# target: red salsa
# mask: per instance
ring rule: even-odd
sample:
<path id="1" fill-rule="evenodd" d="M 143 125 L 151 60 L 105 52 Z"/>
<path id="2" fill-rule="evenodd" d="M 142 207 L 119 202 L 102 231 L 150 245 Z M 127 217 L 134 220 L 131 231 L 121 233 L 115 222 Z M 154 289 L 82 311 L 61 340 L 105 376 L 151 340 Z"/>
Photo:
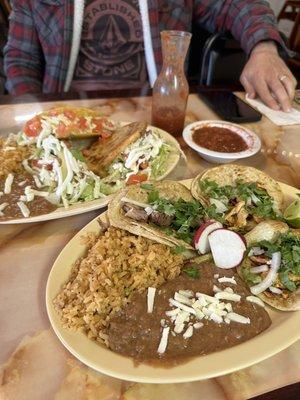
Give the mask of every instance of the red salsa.
<path id="1" fill-rule="evenodd" d="M 200 146 L 208 149 L 214 151 L 226 153 L 239 152 L 247 150 L 248 146 L 241 136 L 234 132 L 226 128 L 220 127 L 206 126 L 208 127 L 202 127 L 194 130 L 192 137 L 194 142 Z"/>

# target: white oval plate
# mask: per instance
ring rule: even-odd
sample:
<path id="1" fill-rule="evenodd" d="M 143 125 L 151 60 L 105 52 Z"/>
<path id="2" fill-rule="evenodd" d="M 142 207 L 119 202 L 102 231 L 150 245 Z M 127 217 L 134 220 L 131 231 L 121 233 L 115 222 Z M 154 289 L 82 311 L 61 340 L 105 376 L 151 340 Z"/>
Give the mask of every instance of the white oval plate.
<path id="1" fill-rule="evenodd" d="M 183 132 L 183 137 L 185 141 L 190 147 L 196 151 L 206 160 L 210 162 L 221 163 L 226 163 L 231 162 L 235 160 L 249 157 L 254 155 L 260 150 L 261 146 L 261 142 L 258 136 L 251 130 L 239 125 L 228 122 L 216 120 L 205 120 L 195 122 L 186 126 Z M 244 139 L 248 146 L 248 149 L 244 151 L 232 153 L 219 152 L 210 150 L 199 145 L 195 143 L 192 137 L 194 130 L 203 127 L 217 127 L 226 128 L 237 134 Z"/>
<path id="2" fill-rule="evenodd" d="M 72 216 L 77 215 L 106 207 L 113 195 L 110 195 L 105 197 L 87 202 L 81 202 L 72 205 L 67 209 L 60 207 L 50 213 L 27 218 L 23 218 L 13 219 L 5 221 L 0 221 L 0 225 L 15 224 L 20 224 L 40 222 Z M 180 153 L 181 151 L 180 146 L 176 139 L 168 133 L 158 128 L 150 126 L 149 127 L 155 129 L 163 139 L 175 145 L 178 149 L 178 155 L 174 155 L 173 162 L 169 166 L 165 173 L 156 180 L 161 180 L 167 177 L 176 166 L 180 158 Z M 120 122 L 121 125 L 125 125 L 127 122 Z"/>
<path id="3" fill-rule="evenodd" d="M 73 263 L 80 257 L 84 255 L 86 250 L 80 241 L 81 236 L 89 232 L 98 233 L 100 229 L 96 218 L 83 228 L 64 248 L 56 260 L 48 278 L 46 290 L 46 307 L 51 324 L 56 334 L 66 348 L 78 359 L 90 367 L 102 373 L 118 378 L 129 381 L 151 383 L 173 383 L 186 382 L 210 378 L 226 374 L 244 368 L 261 361 L 281 351 L 300 338 L 300 330 L 294 328 L 300 325 L 300 312 L 282 312 L 266 307 L 272 320 L 272 325 L 265 331 L 251 340 L 226 350 L 214 353 L 206 356 L 196 357 L 186 363 L 170 368 L 155 367 L 141 364 L 136 367 L 131 358 L 124 357 L 88 339 L 83 333 L 73 332 L 63 328 L 58 315 L 53 308 L 52 301 L 58 293 L 64 282 L 68 279 Z M 296 196 L 297 190 L 289 186 L 281 184 L 287 201 L 292 201 Z M 183 182 L 190 187 L 191 180 Z M 101 218 L 106 218 L 104 213 Z"/>

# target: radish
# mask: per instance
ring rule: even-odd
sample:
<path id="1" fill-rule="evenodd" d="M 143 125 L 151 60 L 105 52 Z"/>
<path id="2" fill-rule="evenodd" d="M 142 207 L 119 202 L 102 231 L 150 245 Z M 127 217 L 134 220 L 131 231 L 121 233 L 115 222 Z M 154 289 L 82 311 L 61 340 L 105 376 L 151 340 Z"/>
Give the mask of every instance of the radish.
<path id="1" fill-rule="evenodd" d="M 208 235 L 212 233 L 214 230 L 219 229 L 223 227 L 221 223 L 213 220 L 209 220 L 201 225 L 196 232 L 194 238 L 194 245 L 196 250 L 201 254 L 205 254 L 209 252 L 210 248 L 208 239 Z"/>
<path id="2" fill-rule="evenodd" d="M 246 250 L 245 242 L 243 237 L 237 233 L 227 229 L 223 228 L 213 231 L 208 237 L 208 239 L 213 258 L 216 266 L 220 268 L 227 269 L 231 268 L 236 267 L 242 262 L 244 254 Z"/>

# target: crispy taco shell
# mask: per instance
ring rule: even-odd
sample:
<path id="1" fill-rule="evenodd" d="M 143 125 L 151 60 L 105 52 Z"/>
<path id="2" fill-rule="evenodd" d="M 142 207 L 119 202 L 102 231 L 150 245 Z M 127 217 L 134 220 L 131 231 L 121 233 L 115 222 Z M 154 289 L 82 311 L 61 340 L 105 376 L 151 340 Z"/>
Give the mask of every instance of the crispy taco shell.
<path id="1" fill-rule="evenodd" d="M 99 174 L 100 176 L 103 175 L 105 170 L 128 146 L 136 141 L 146 132 L 147 126 L 147 122 L 134 122 L 117 129 L 110 137 L 106 139 L 104 143 L 97 141 L 94 143 L 92 145 L 86 153 L 85 157 L 88 167 L 95 173 Z"/>
<path id="2" fill-rule="evenodd" d="M 174 246 L 179 245 L 183 246 L 187 249 L 194 250 L 193 247 L 182 240 L 168 235 L 157 227 L 146 222 L 136 221 L 126 216 L 122 208 L 122 198 L 130 199 L 137 202 L 147 204 L 148 192 L 139 185 L 134 185 L 123 190 L 111 200 L 108 206 L 108 215 L 111 225 L 128 231 L 134 234 L 143 236 L 160 243 L 170 246 Z M 160 197 L 175 201 L 181 199 L 188 201 L 194 201 L 194 200 L 190 192 L 185 186 L 178 182 L 168 180 L 153 183 L 154 188 L 159 191 Z"/>
<path id="3" fill-rule="evenodd" d="M 258 243 L 263 240 L 266 240 L 271 242 L 275 242 L 279 236 L 279 235 L 283 233 L 292 232 L 296 235 L 300 235 L 300 230 L 293 230 L 289 229 L 288 225 L 280 221 L 263 221 L 256 226 L 253 230 L 245 235 L 246 240 L 248 245 Z M 300 287 L 294 292 L 289 292 L 287 297 L 285 298 L 279 295 L 276 295 L 268 292 L 264 292 L 258 295 L 265 303 L 279 310 L 286 311 L 291 311 L 300 310 Z M 241 264 L 237 269 L 238 274 L 243 278 L 242 270 L 251 268 L 251 263 L 248 257 L 246 257 Z"/>

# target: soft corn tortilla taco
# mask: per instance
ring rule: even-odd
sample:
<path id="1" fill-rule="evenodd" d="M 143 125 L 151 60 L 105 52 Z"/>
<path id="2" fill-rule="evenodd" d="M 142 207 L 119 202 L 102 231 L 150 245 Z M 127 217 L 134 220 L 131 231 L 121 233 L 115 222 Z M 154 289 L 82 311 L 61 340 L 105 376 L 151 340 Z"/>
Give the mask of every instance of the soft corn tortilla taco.
<path id="1" fill-rule="evenodd" d="M 223 219 L 224 224 L 235 229 L 247 231 L 253 229 L 256 224 L 266 219 L 280 219 L 283 208 L 283 194 L 278 183 L 273 179 L 261 171 L 251 167 L 238 165 L 223 165 L 208 170 L 194 179 L 191 186 L 191 192 L 194 197 L 205 205 L 214 205 L 219 217 Z"/>
<path id="2" fill-rule="evenodd" d="M 285 223 L 278 221 L 264 221 L 256 226 L 252 231 L 245 235 L 248 247 L 248 255 L 237 269 L 239 274 L 249 286 L 252 293 L 258 296 L 267 304 L 277 309 L 284 311 L 289 311 L 300 310 L 300 230 L 296 230 L 290 229 Z M 270 277 L 271 266 L 271 262 L 276 262 L 276 257 L 279 265 L 278 269 L 272 281 L 268 281 L 268 274 Z M 272 255 L 277 253 L 277 257 Z M 260 268 L 262 272 L 258 272 Z"/>
<path id="3" fill-rule="evenodd" d="M 190 215 L 192 220 L 192 212 L 195 216 L 198 208 L 203 206 L 194 200 L 189 190 L 183 185 L 174 181 L 163 181 L 159 182 L 132 186 L 122 191 L 109 203 L 108 210 L 108 215 L 111 225 L 128 231 L 134 234 L 143 236 L 161 243 L 171 246 L 182 246 L 183 248 L 193 250 L 191 243 L 180 238 L 183 234 L 183 229 L 179 224 L 178 219 L 176 221 L 178 224 L 177 228 L 174 228 L 175 214 L 175 208 L 181 206 L 183 211 L 188 213 L 187 209 L 189 206 L 192 210 Z M 149 196 L 156 197 L 156 201 L 149 202 Z M 192 228 L 190 228 L 187 235 L 192 236 Z M 155 209 L 158 203 L 164 207 Z M 195 220 L 195 227 L 197 223 Z"/>

